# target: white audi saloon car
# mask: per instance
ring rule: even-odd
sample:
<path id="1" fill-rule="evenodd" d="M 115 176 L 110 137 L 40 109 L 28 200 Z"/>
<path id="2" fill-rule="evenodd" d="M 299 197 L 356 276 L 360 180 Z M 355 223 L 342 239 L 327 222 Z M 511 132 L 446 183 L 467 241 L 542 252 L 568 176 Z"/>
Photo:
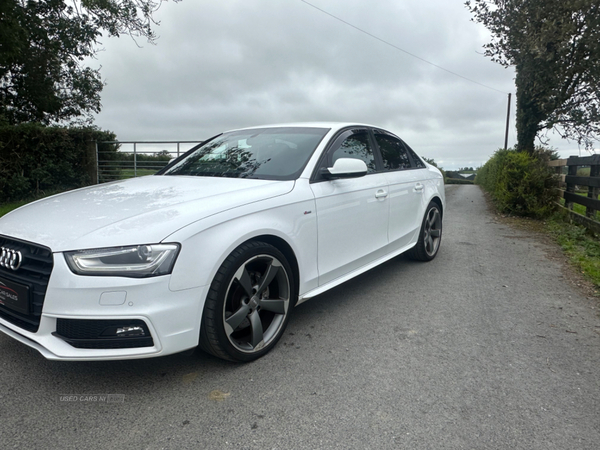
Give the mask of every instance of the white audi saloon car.
<path id="1" fill-rule="evenodd" d="M 441 240 L 445 200 L 443 174 L 421 158 L 397 136 L 376 126 L 347 123 L 304 123 L 249 128 L 221 133 L 177 158 L 155 175 L 87 187 L 35 201 L 0 218 L 0 331 L 39 351 L 46 358 L 56 360 L 106 360 L 155 357 L 198 347 L 225 360 L 252 361 L 272 349 L 283 334 L 295 306 L 406 251 L 416 260 L 429 261 L 437 255 Z"/>

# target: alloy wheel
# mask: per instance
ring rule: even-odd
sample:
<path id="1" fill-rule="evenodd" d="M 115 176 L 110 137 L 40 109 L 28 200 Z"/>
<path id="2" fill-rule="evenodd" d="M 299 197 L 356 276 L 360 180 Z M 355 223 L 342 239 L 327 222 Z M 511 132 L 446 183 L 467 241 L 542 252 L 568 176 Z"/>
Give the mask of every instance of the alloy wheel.
<path id="1" fill-rule="evenodd" d="M 223 309 L 223 320 L 225 332 L 230 343 L 239 351 L 246 353 L 258 352 L 277 338 L 289 312 L 291 291 L 289 277 L 281 261 L 272 255 L 260 254 L 249 259 L 239 266 L 231 280 L 227 289 Z"/>

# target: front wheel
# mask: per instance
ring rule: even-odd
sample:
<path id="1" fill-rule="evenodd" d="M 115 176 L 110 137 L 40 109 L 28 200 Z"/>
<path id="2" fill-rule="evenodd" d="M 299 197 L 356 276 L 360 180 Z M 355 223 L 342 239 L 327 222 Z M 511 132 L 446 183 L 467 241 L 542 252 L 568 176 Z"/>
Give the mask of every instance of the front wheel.
<path id="1" fill-rule="evenodd" d="M 421 261 L 430 261 L 434 259 L 437 254 L 441 242 L 442 232 L 442 216 L 440 208 L 438 204 L 432 201 L 428 206 L 422 224 L 417 244 L 408 253 L 411 258 Z"/>
<path id="2" fill-rule="evenodd" d="M 278 249 L 267 243 L 253 241 L 243 244 L 230 254 L 220 268 L 211 285 L 203 312 L 200 337 L 200 347 L 207 352 L 224 359 L 245 362 L 254 360 L 262 356 L 275 346 L 285 330 L 296 296 L 295 284 L 290 266 L 285 257 Z"/>

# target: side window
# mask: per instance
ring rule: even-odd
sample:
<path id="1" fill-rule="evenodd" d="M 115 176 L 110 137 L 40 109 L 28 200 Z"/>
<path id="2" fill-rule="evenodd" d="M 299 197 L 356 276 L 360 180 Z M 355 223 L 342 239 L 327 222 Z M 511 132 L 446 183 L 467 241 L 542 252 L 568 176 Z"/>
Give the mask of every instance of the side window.
<path id="1" fill-rule="evenodd" d="M 368 134 L 365 132 L 358 132 L 346 138 L 336 150 L 331 154 L 331 164 L 333 165 L 338 158 L 351 158 L 363 160 L 366 164 L 368 169 L 368 173 L 372 173 L 376 171 L 376 165 L 373 150 L 370 144 Z"/>
<path id="2" fill-rule="evenodd" d="M 410 147 L 406 146 L 406 147 L 410 153 L 413 160 L 417 168 L 426 168 L 426 166 L 425 164 L 420 158 Z"/>
<path id="3" fill-rule="evenodd" d="M 380 150 L 383 161 L 383 165 L 386 170 L 390 170 L 407 169 L 411 168 L 411 163 L 406 149 L 401 141 L 391 136 L 376 133 L 375 138 Z"/>

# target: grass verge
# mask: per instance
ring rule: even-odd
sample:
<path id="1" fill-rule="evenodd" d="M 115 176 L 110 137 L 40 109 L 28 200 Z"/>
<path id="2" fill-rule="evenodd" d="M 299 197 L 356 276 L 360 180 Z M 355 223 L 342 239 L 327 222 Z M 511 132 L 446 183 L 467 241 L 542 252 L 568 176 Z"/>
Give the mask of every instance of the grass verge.
<path id="1" fill-rule="evenodd" d="M 583 227 L 569 222 L 563 213 L 558 212 L 544 222 L 545 229 L 552 238 L 559 244 L 573 266 L 586 278 L 593 283 L 597 295 L 600 288 L 600 241 L 598 237 L 588 231 Z"/>
<path id="2" fill-rule="evenodd" d="M 600 297 L 600 238 L 589 231 L 584 227 L 570 222 L 567 213 L 558 211 L 543 220 L 500 213 L 490 195 L 486 191 L 482 190 L 491 210 L 495 212 L 498 220 L 512 226 L 526 230 L 537 235 L 543 240 L 551 241 L 551 247 L 555 249 L 556 255 L 549 254 L 551 258 L 556 257 L 565 262 L 568 270 L 567 278 L 576 286 L 584 291 L 586 295 Z"/>

